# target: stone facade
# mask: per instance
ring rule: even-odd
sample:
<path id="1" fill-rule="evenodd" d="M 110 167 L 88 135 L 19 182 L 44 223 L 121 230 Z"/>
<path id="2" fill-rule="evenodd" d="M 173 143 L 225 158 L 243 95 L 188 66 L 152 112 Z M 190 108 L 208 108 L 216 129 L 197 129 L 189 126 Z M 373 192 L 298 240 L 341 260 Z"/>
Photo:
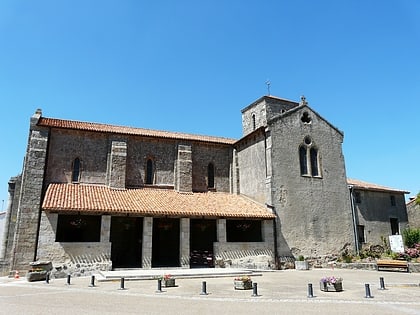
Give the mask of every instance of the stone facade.
<path id="1" fill-rule="evenodd" d="M 415 200 L 415 198 L 411 198 L 411 199 L 407 204 L 407 209 L 409 221 L 409 226 L 412 228 L 420 228 L 420 204 L 417 204 Z"/>
<path id="2" fill-rule="evenodd" d="M 280 256 L 290 256 L 293 251 L 306 256 L 315 256 L 321 253 L 338 252 L 346 243 L 354 244 L 349 195 L 346 179 L 344 160 L 342 149 L 343 134 L 311 109 L 304 103 L 295 103 L 288 101 L 262 98 L 242 112 L 245 136 L 239 143 L 237 147 L 239 159 L 241 192 L 257 200 L 264 200 L 271 205 L 278 215 L 277 226 L 277 246 Z M 316 147 L 318 152 L 319 175 L 313 176 L 300 174 L 299 148 L 305 140 L 310 139 L 308 146 Z M 255 129 L 252 133 L 249 127 L 256 120 Z M 343 229 L 349 233 L 342 233 Z"/>
<path id="3" fill-rule="evenodd" d="M 314 257 L 335 254 L 348 247 L 357 250 L 357 232 L 355 224 L 365 223 L 375 237 L 386 232 L 386 224 L 381 222 L 393 215 L 404 225 L 408 220 L 401 207 L 387 209 L 386 215 L 381 212 L 382 202 L 373 198 L 379 208 L 352 207 L 346 176 L 342 149 L 343 133 L 310 108 L 303 97 L 300 103 L 269 96 L 264 96 L 242 110 L 243 137 L 239 141 L 189 135 L 184 138 L 175 133 L 139 134 L 113 126 L 105 131 L 95 130 L 93 126 L 79 128 L 68 121 L 56 120 L 44 123 L 39 109 L 31 119 L 28 147 L 22 174 L 9 182 L 9 199 L 3 251 L 1 259 L 5 271 L 27 269 L 30 262 L 36 260 L 53 261 L 55 276 L 69 274 L 86 275 L 96 270 L 110 270 L 119 266 L 154 267 L 158 259 L 168 259 L 173 267 L 187 268 L 191 266 L 192 255 L 203 255 L 205 266 L 274 269 L 291 262 L 297 254 Z M 245 219 L 235 215 L 219 216 L 212 215 L 212 204 L 201 217 L 184 215 L 137 215 L 122 211 L 110 212 L 106 208 L 75 215 L 99 215 L 100 238 L 93 241 L 64 241 L 57 238 L 60 219 L 73 213 L 73 209 L 59 208 L 47 211 L 42 208 L 46 189 L 54 183 L 100 186 L 106 186 L 113 190 L 144 189 L 174 190 L 180 194 L 196 194 L 218 192 L 238 195 L 268 212 L 274 220 L 253 218 L 244 225 L 238 224 L 237 228 L 255 229 L 250 240 L 238 241 L 232 233 L 232 223 Z M 128 251 L 135 253 L 123 263 L 114 261 L 116 244 L 124 245 L 123 235 L 127 235 Z M 175 234 L 166 234 L 165 228 L 174 227 Z M 398 205 L 403 201 L 398 194 L 397 201 Z M 202 242 L 194 242 L 198 236 Z M 199 234 L 207 229 L 208 234 Z M 156 246 L 170 246 L 163 249 Z M 132 231 L 137 234 L 124 234 Z"/>
<path id="4" fill-rule="evenodd" d="M 364 182 L 349 180 L 351 195 L 352 206 L 353 210 L 357 237 L 357 249 L 361 250 L 364 246 L 379 245 L 384 246 L 384 240 L 387 240 L 389 235 L 401 234 L 404 229 L 408 227 L 409 220 L 405 203 L 405 199 L 404 195 L 409 192 L 378 186 L 370 186 Z"/>

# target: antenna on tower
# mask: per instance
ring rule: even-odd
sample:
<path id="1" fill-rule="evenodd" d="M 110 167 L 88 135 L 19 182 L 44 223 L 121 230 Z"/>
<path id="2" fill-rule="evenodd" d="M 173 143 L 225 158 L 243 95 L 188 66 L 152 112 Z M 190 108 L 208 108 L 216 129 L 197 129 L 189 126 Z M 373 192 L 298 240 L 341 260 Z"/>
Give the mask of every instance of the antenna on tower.
<path id="1" fill-rule="evenodd" d="M 270 92 L 270 87 L 271 83 L 270 80 L 266 80 L 265 84 L 267 85 L 268 95 L 270 96 L 271 95 Z"/>

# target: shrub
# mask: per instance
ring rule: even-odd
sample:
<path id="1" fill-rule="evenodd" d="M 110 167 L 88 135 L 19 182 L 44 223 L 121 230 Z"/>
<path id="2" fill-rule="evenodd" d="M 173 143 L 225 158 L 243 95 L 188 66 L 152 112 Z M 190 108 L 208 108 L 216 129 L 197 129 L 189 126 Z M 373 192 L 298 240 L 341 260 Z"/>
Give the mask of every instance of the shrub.
<path id="1" fill-rule="evenodd" d="M 403 230 L 403 236 L 405 245 L 409 248 L 414 248 L 415 246 L 415 244 L 419 244 L 420 242 L 420 229 L 410 228 L 406 228 L 408 229 Z"/>

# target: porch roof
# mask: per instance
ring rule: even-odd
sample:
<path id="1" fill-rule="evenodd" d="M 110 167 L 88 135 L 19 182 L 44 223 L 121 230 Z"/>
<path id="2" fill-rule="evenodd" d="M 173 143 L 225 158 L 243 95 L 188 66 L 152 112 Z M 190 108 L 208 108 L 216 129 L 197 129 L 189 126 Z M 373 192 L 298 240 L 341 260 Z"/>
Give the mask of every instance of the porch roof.
<path id="1" fill-rule="evenodd" d="M 128 189 L 112 189 L 106 186 L 78 184 L 49 184 L 42 206 L 42 210 L 53 212 L 64 212 L 73 213 L 77 212 L 86 213 L 129 214 L 144 216 L 169 216 L 192 217 L 214 217 L 268 219 L 275 219 L 274 213 L 266 207 L 242 195 L 218 192 L 192 193 L 181 193 L 171 189 L 150 188 Z"/>

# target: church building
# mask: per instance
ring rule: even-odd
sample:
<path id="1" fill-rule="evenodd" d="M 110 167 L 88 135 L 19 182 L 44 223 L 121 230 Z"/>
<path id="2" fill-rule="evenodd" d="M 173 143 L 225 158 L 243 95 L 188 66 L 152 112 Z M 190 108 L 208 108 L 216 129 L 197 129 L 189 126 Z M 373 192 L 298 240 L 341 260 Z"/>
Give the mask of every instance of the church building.
<path id="1" fill-rule="evenodd" d="M 92 271 L 126 268 L 185 267 L 233 267 L 275 269 L 298 255 L 313 257 L 339 253 L 345 246 L 357 251 L 361 241 L 358 208 L 354 206 L 351 189 L 355 186 L 348 183 L 342 149 L 343 133 L 311 108 L 303 97 L 297 102 L 271 96 L 263 96 L 242 110 L 243 137 L 239 139 L 233 139 L 44 117 L 40 109 L 31 117 L 28 144 L 22 173 L 9 181 L 9 199 L 1 260 L 3 270 L 27 270 L 31 261 L 51 261 L 56 271 L 65 270 L 74 274 L 85 274 Z M 405 204 L 400 212 L 393 212 L 401 224 L 407 224 Z M 398 204 L 406 192 L 395 190 Z"/>

